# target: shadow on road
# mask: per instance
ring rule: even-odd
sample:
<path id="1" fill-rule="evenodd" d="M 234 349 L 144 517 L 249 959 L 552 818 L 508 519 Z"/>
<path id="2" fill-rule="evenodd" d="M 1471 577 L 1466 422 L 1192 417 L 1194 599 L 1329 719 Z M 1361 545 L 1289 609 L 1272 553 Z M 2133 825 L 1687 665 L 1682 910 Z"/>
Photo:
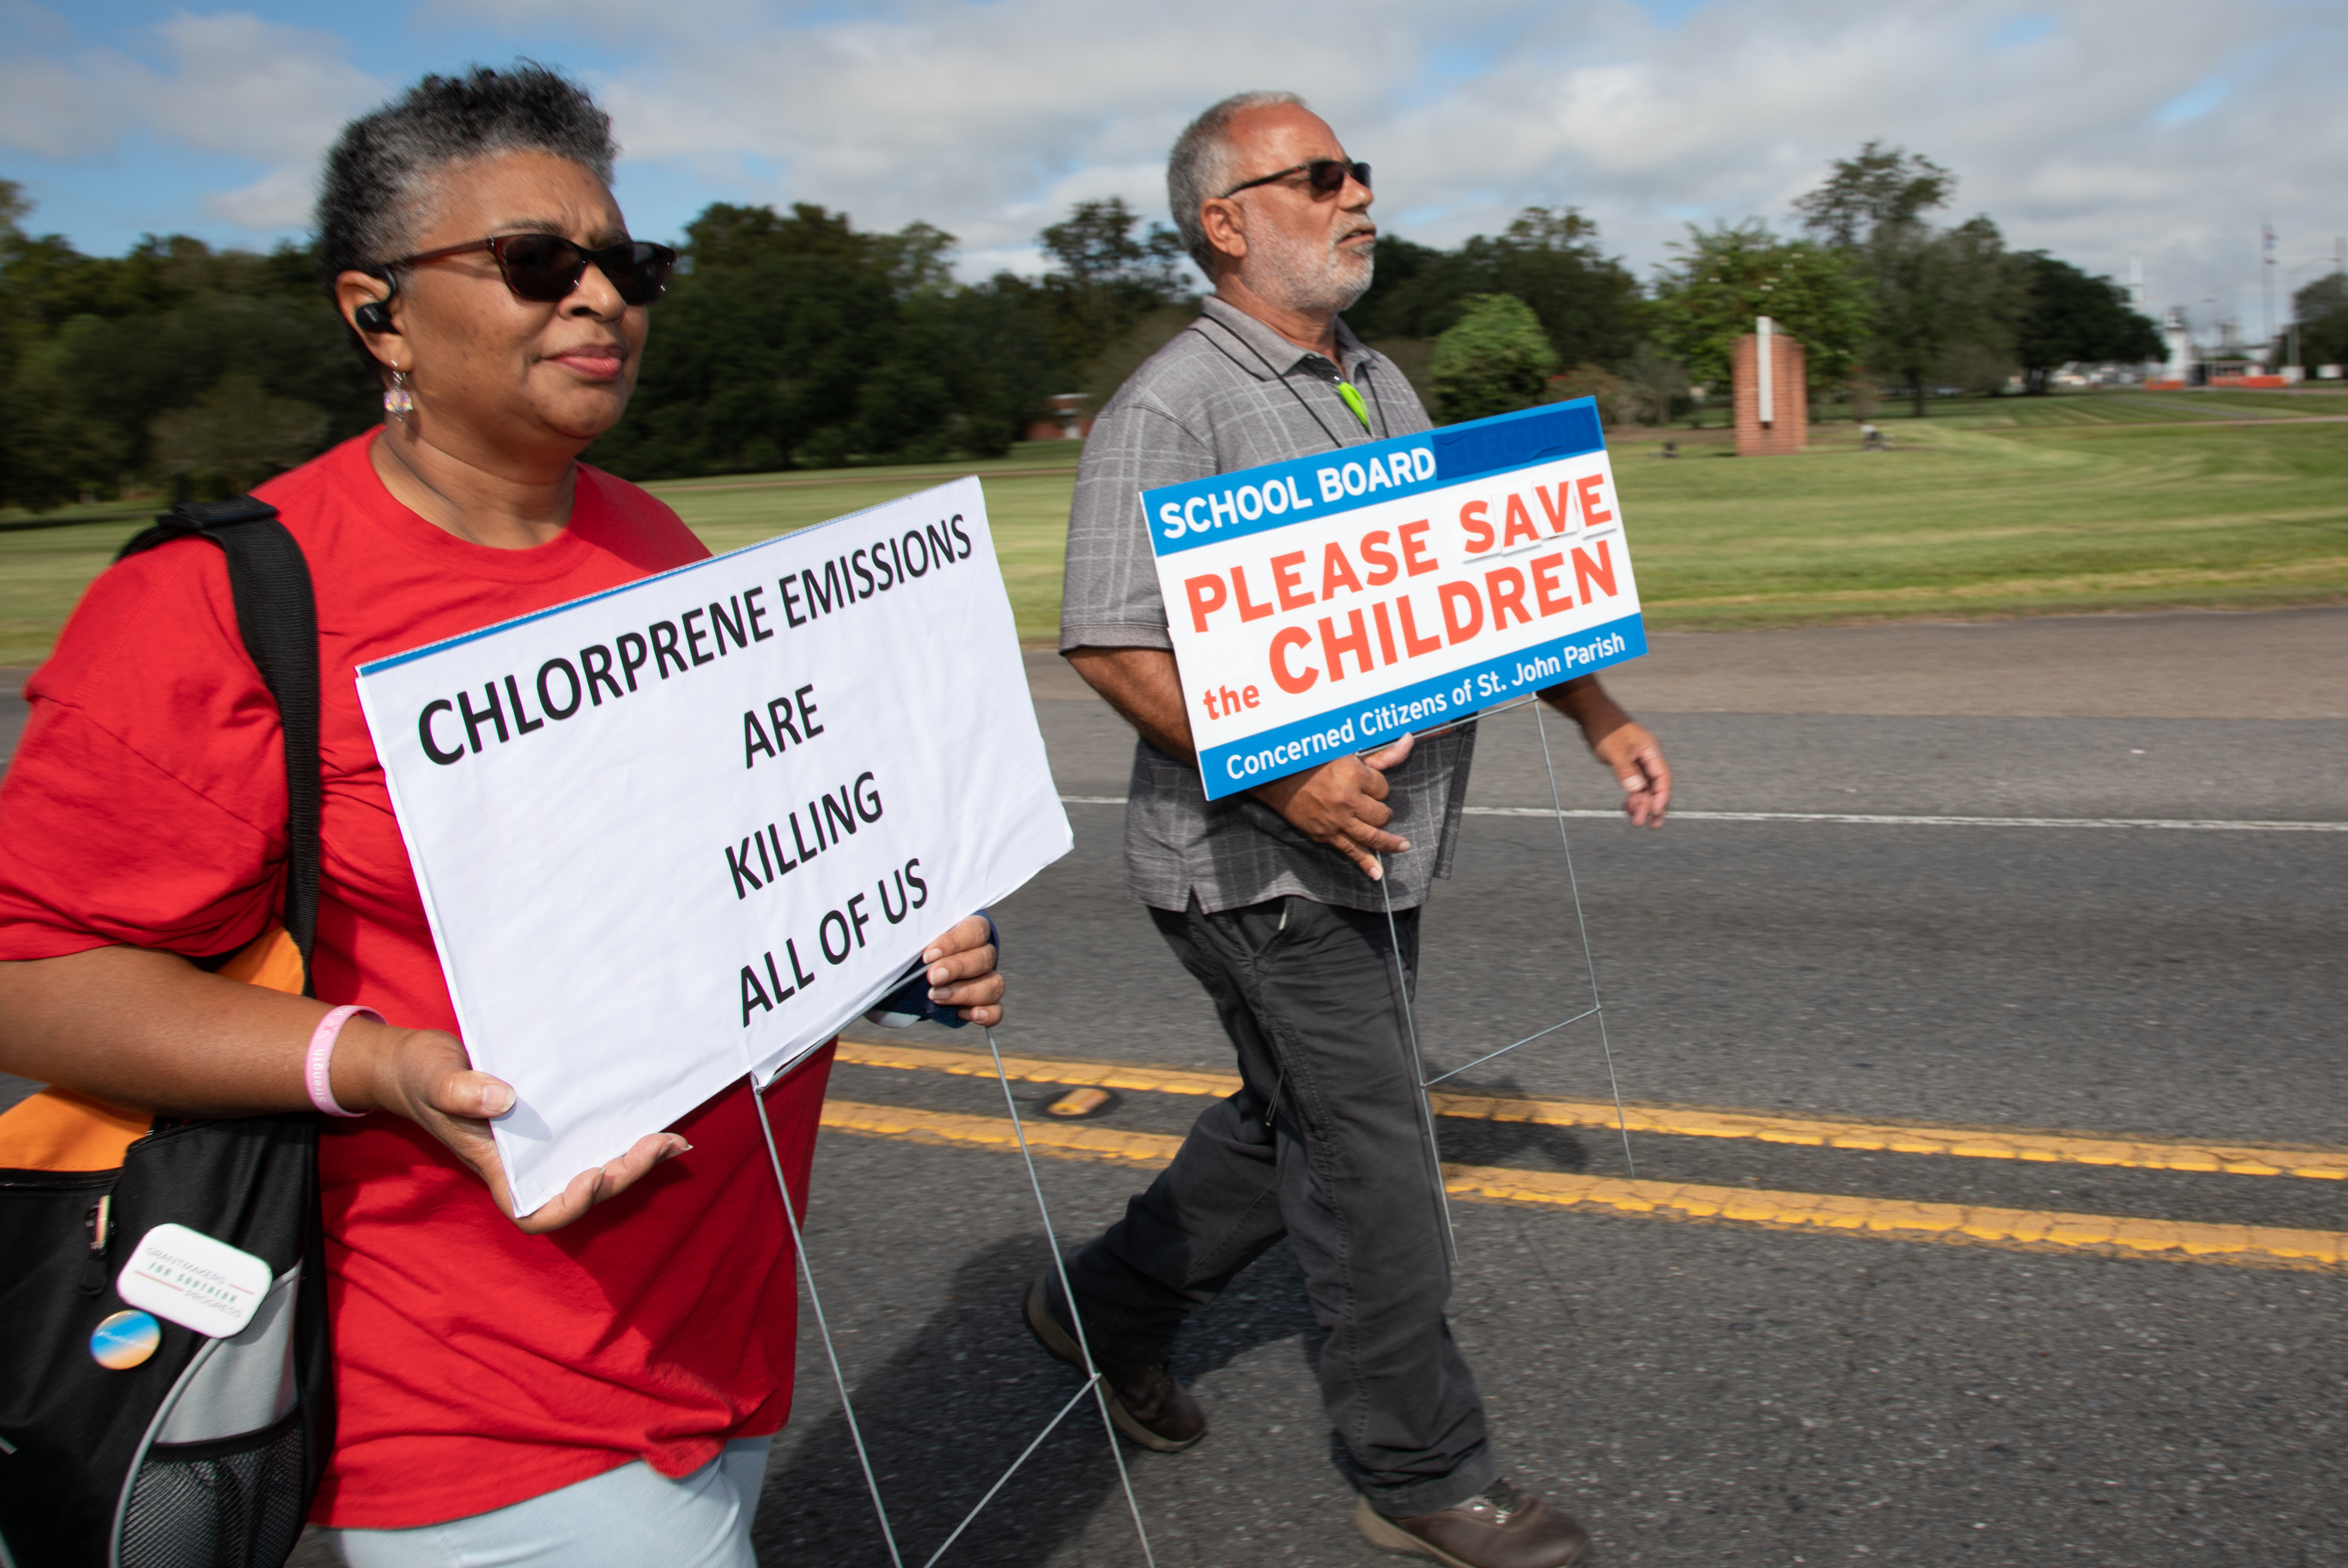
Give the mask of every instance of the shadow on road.
<path id="1" fill-rule="evenodd" d="M 1436 1118 L 1437 1144 L 1445 1162 L 1494 1167 L 1580 1173 L 1591 1168 L 1592 1152 L 1582 1132 L 1574 1129 L 1528 1122 L 1443 1116 Z M 1446 1086 L 1464 1092 L 1520 1097 L 1528 1092 L 1517 1078 L 1506 1073 L 1479 1074 L 1471 1087 L 1455 1082 Z"/>
<path id="2" fill-rule="evenodd" d="M 955 1269 L 945 1300 L 876 1368 L 852 1373 L 851 1394 L 901 1550 L 909 1564 L 924 1562 L 1080 1384 L 1076 1373 L 1051 1360 L 1031 1341 L 1016 1308 L 1027 1282 L 1049 1259 L 1042 1236 L 1034 1234 L 987 1241 Z M 787 1436 L 767 1472 L 754 1540 L 763 1561 L 778 1563 L 888 1562 L 846 1421 L 821 1389 L 825 1364 L 811 1325 L 801 1347 L 802 1396 L 829 1412 Z M 1043 1563 L 1081 1534 L 1104 1545 L 1131 1538 L 1099 1414 L 1088 1399 L 1072 1410 L 955 1543 L 947 1563 Z M 1187 1382 L 1209 1375 L 1263 1345 L 1300 1337 L 1309 1358 L 1319 1343 L 1293 1255 L 1283 1242 L 1241 1276 L 1223 1298 L 1189 1325 L 1178 1348 L 1175 1372 Z M 1159 1458 L 1127 1445 L 1126 1461 L 1137 1471 Z"/>

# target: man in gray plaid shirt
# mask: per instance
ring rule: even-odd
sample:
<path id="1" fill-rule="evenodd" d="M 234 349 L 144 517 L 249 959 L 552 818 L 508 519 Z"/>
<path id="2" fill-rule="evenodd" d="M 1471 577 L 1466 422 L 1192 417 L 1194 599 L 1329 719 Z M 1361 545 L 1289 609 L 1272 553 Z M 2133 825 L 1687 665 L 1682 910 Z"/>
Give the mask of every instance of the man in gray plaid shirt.
<path id="1" fill-rule="evenodd" d="M 1556 1568 L 1582 1559 L 1588 1537 L 1571 1517 L 1498 1478 L 1474 1379 L 1443 1318 L 1450 1282 L 1433 1163 L 1419 1127 L 1420 1092 L 1405 1043 L 1397 964 L 1415 977 L 1420 906 L 1451 863 L 1476 735 L 1472 725 L 1321 764 L 1227 800 L 1206 802 L 1139 499 L 1140 491 L 1430 427 L 1407 381 L 1337 319 L 1369 286 L 1375 238 L 1368 173 L 1292 93 L 1251 93 L 1217 104 L 1183 132 L 1169 160 L 1172 211 L 1190 253 L 1216 287 L 1199 318 L 1128 380 L 1097 421 L 1083 456 L 1069 528 L 1061 648 L 1076 671 L 1138 729 L 1126 831 L 1128 888 L 1212 999 L 1236 1050 L 1243 1088 L 1200 1116 L 1173 1163 L 1105 1235 L 1069 1260 L 1068 1276 L 1120 1430 L 1148 1448 L 1179 1451 L 1205 1435 L 1204 1411 L 1167 1369 L 1179 1326 L 1282 1235 L 1291 1237 L 1326 1339 L 1318 1372 L 1367 1539 L 1386 1549 L 1474 1568 Z M 1633 822 L 1659 827 L 1669 800 L 1670 774 L 1655 742 L 1585 675 L 1541 694 L 1572 719 L 1621 782 Z M 1025 1317 L 1047 1351 L 1081 1366 L 1066 1302 L 1049 1269 L 1029 1290 Z"/>

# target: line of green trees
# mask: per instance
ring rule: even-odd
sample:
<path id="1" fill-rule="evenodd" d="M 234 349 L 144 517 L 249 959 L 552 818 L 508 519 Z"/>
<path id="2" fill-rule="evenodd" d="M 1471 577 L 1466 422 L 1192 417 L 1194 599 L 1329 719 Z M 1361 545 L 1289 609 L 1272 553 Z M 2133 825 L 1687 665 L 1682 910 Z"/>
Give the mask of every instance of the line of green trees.
<path id="1" fill-rule="evenodd" d="M 2065 362 L 2157 359 L 2158 337 L 2116 287 L 2043 252 L 2010 252 L 1985 215 L 1941 227 L 1955 177 L 1926 159 L 1869 142 L 1796 204 L 1797 232 L 1780 236 L 1758 221 L 1691 231 L 1644 287 L 1576 210 L 1528 208 L 1501 232 L 1445 249 L 1383 236 L 1374 286 L 1347 315 L 1355 332 L 1394 357 L 1442 419 L 1454 420 L 1591 393 L 1612 417 L 1659 425 L 1687 410 L 1694 386 L 1725 386 L 1733 341 L 1766 313 L 1806 344 L 1815 392 L 1869 401 L 1879 387 L 1924 394 L 1945 382 L 1988 391 L 2018 369 L 2034 392 Z M 1176 236 L 1115 200 L 1083 202 L 1037 237 L 1051 265 L 1042 276 L 954 281 L 953 236 L 918 221 L 890 234 L 856 230 L 846 212 L 714 204 L 687 226 L 679 272 L 659 311 L 630 416 L 592 449 L 591 459 L 634 479 L 1002 454 L 1056 393 L 1080 392 L 1096 406 L 1196 312 Z M 212 249 L 187 236 L 148 237 L 121 257 L 85 257 L 58 235 L 34 236 L 18 187 L 0 179 L 0 503 L 37 509 L 162 482 L 201 494 L 232 494 L 379 418 L 378 385 L 323 298 L 309 250 L 287 244 L 266 255 Z M 2302 302 L 2310 357 L 2348 330 L 2348 301 L 2325 279 Z"/>
<path id="2" fill-rule="evenodd" d="M 1826 180 L 1794 203 L 1800 233 L 1782 238 L 1759 222 L 1691 231 L 1653 289 L 1654 337 L 1699 380 L 1724 379 L 1730 345 L 1756 315 L 1768 314 L 1805 344 L 1813 393 L 1850 390 L 1863 405 L 1886 383 L 1905 389 L 1921 418 L 1931 387 L 1951 383 L 1969 391 L 1995 391 L 2018 372 L 2028 393 L 2044 394 L 2053 371 L 2072 362 L 2143 363 L 2165 353 L 2155 324 L 2132 309 L 2122 287 L 2041 251 L 2012 252 L 1986 214 L 1941 227 L 1931 217 L 1954 200 L 1955 176 L 1926 158 L 1869 140 L 1854 157 L 1835 161 Z"/>

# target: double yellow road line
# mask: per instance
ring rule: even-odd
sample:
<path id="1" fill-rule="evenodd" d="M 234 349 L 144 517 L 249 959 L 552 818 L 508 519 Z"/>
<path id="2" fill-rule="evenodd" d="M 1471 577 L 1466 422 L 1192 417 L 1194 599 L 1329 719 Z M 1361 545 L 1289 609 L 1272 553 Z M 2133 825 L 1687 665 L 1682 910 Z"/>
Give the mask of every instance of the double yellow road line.
<path id="1" fill-rule="evenodd" d="M 1883 1237 L 2168 1257 L 2249 1266 L 2333 1271 L 2348 1266 L 2348 1234 L 1941 1204 L 1446 1164 L 1446 1189 L 1457 1197 Z M 2348 1150 L 2195 1142 L 2146 1142 L 2015 1129 L 1972 1129 L 1638 1106 L 1626 1110 L 1632 1129 L 1653 1133 L 1971 1158 L 2335 1181 L 2348 1179 Z M 1239 1088 L 1235 1075 L 1076 1059 L 1005 1056 L 1004 1069 L 1015 1081 L 1218 1098 Z M 952 1145 L 1012 1149 L 1017 1143 L 1009 1120 L 834 1101 L 827 1104 L 822 1123 L 838 1131 Z M 1077 1123 L 1026 1122 L 1028 1147 L 1042 1156 L 1162 1166 L 1180 1145 L 1177 1137 Z M 1614 1126 L 1614 1107 L 1603 1102 L 1438 1092 L 1429 1097 L 1438 1114 L 1558 1126 Z M 842 1040 L 838 1061 L 860 1066 L 992 1078 L 994 1062 L 985 1053 Z"/>

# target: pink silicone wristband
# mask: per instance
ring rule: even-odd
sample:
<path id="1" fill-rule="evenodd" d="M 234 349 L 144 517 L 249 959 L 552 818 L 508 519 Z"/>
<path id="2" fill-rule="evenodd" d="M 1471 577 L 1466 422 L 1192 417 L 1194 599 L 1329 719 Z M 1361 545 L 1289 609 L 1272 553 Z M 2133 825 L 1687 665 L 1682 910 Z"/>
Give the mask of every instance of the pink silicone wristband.
<path id="1" fill-rule="evenodd" d="M 374 1009 L 355 1005 L 343 1005 L 333 1009 L 319 1021 L 309 1043 L 305 1065 L 305 1082 L 314 1106 L 324 1114 L 352 1119 L 366 1113 L 345 1110 L 335 1100 L 330 1088 L 329 1069 L 333 1051 L 342 1029 L 351 1017 L 363 1013 L 381 1023 L 386 1020 Z"/>

